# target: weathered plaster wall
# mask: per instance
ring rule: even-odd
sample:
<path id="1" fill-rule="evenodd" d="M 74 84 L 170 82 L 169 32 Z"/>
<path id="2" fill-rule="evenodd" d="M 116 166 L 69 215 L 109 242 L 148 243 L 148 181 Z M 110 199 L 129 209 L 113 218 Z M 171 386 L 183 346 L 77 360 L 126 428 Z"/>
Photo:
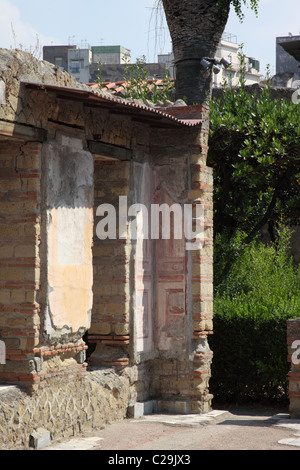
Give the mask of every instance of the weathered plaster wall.
<path id="1" fill-rule="evenodd" d="M 92 302 L 93 269 L 92 264 L 93 214 L 93 155 L 83 149 L 82 140 L 75 137 L 57 133 L 55 141 L 49 141 L 43 145 L 43 175 L 42 179 L 43 191 L 42 212 L 43 240 L 41 264 L 44 271 L 42 289 L 45 307 L 44 316 L 44 334 L 52 342 L 63 336 L 72 341 L 76 335 L 80 338 L 90 325 Z"/>
<path id="2" fill-rule="evenodd" d="M 50 64 L 35 60 L 30 54 L 20 51 L 9 51 L 0 49 L 0 74 L 1 92 L 0 115 L 0 154 L 2 171 L 0 185 L 2 201 L 0 209 L 1 215 L 1 243 L 2 295 L 0 328 L 6 347 L 7 357 L 6 364 L 0 366 L 0 381 L 8 383 L 15 383 L 32 391 L 64 378 L 71 380 L 85 373 L 85 345 L 81 337 L 90 324 L 90 315 L 92 300 L 92 260 L 91 249 L 93 224 L 92 215 L 93 193 L 93 156 L 83 148 L 87 143 L 78 132 L 78 128 L 65 127 L 51 121 L 53 109 L 58 110 L 60 105 L 52 95 L 26 90 L 19 82 L 28 81 L 78 87 L 77 81 Z M 80 106 L 74 106 L 70 120 L 76 121 Z"/>
<path id="3" fill-rule="evenodd" d="M 158 335 L 167 333 L 167 341 L 161 340 L 162 347 L 157 356 L 158 360 L 155 362 L 153 388 L 155 394 L 162 399 L 160 405 L 162 410 L 182 413 L 206 411 L 210 409 L 212 396 L 209 392 L 210 365 L 212 357 L 208 339 L 213 329 L 212 319 L 213 315 L 212 270 L 213 259 L 212 242 L 212 195 L 213 183 L 212 170 L 206 166 L 208 134 L 208 110 L 203 108 L 204 122 L 200 133 L 198 129 L 186 129 L 178 135 L 167 130 L 153 130 L 151 150 L 151 161 L 159 182 L 156 188 L 156 197 L 183 204 L 192 204 L 194 212 L 198 203 L 204 207 L 204 244 L 202 248 L 186 252 L 180 244 L 176 249 L 173 241 L 167 247 L 162 239 L 157 245 L 157 256 L 156 260 L 158 289 L 161 293 L 157 298 L 160 303 L 156 313 L 158 317 L 156 321 Z M 175 299 L 175 306 L 171 299 Z"/>
<path id="4" fill-rule="evenodd" d="M 65 148 L 66 153 L 55 153 L 57 166 L 53 165 L 55 186 L 50 184 L 53 173 L 49 172 L 46 186 L 42 173 L 42 166 L 49 165 L 53 155 L 41 143 L 5 141 L 0 143 L 0 157 L 2 168 L 0 184 L 2 202 L 0 207 L 1 257 L 0 261 L 1 295 L 0 325 L 2 338 L 6 347 L 6 364 L 0 365 L 0 378 L 2 382 L 14 383 L 33 389 L 45 382 L 50 376 L 59 378 L 64 370 L 66 376 L 70 377 L 84 372 L 84 357 L 85 346 L 81 339 L 84 332 L 90 325 L 90 313 L 92 302 L 92 262 L 91 249 L 93 224 L 92 215 L 93 157 L 88 153 L 75 152 L 80 161 L 76 163 L 81 170 L 78 183 L 70 165 L 63 176 L 59 171 L 60 162 L 62 170 L 75 156 L 69 148 Z M 53 228 L 60 229 L 55 223 L 57 216 L 55 205 L 71 211 L 71 221 L 63 214 L 60 231 L 53 236 Z M 70 264 L 76 261 L 75 255 L 70 262 L 69 252 L 78 249 L 78 239 L 85 241 L 80 246 L 78 255 L 82 260 L 82 265 Z M 75 206 L 76 196 L 83 206 L 77 219 L 76 207 L 67 207 L 67 203 L 70 198 Z M 70 180 L 74 182 L 73 192 L 69 191 Z M 44 195 L 48 191 L 48 207 Z M 65 263 L 66 255 L 69 265 Z"/>
<path id="5" fill-rule="evenodd" d="M 151 239 L 151 205 L 154 201 L 154 175 L 149 163 L 134 162 L 132 167 L 133 181 L 133 188 L 131 201 L 134 206 L 129 218 L 129 229 L 132 239 L 134 236 L 133 245 L 133 275 L 135 286 L 133 297 L 133 315 L 134 358 L 135 362 L 139 362 L 143 360 L 151 359 L 155 356 L 154 352 L 155 344 L 155 320 L 153 312 L 155 305 L 155 298 L 156 294 L 153 276 L 155 261 L 154 257 L 155 251 L 155 241 Z"/>
<path id="6" fill-rule="evenodd" d="M 180 134 L 167 129 L 152 129 L 148 139 L 136 129 L 130 134 L 132 147 L 131 153 L 125 161 L 113 162 L 96 157 L 95 170 L 95 210 L 99 204 L 107 202 L 118 208 L 118 196 L 127 196 L 129 205 L 136 203 L 144 204 L 150 210 L 151 203 L 191 203 L 196 210 L 196 204 L 203 204 L 205 212 L 204 245 L 200 250 L 186 251 L 185 240 L 135 240 L 129 237 L 124 240 L 94 240 L 94 286 L 94 307 L 92 315 L 92 323 L 88 338 L 97 345 L 90 359 L 92 365 L 113 363 L 121 365 L 127 363 L 138 364 L 137 400 L 145 400 L 155 397 L 161 399 L 162 408 L 177 412 L 195 412 L 208 410 L 211 402 L 208 385 L 212 353 L 209 348 L 208 337 L 212 330 L 212 172 L 206 165 L 208 128 L 204 124 L 202 133 L 197 129 L 181 129 Z M 129 217 L 128 227 L 136 219 Z M 122 130 L 128 128 L 124 119 Z M 118 142 L 124 142 L 119 132 Z"/>

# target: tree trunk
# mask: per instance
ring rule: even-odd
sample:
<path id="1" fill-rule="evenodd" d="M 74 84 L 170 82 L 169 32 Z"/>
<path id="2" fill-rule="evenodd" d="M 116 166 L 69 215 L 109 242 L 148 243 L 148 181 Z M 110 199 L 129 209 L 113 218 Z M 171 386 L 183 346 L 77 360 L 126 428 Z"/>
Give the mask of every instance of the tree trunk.
<path id="1" fill-rule="evenodd" d="M 187 104 L 203 104 L 206 100 L 210 99 L 212 83 L 212 71 L 210 67 L 207 71 L 200 63 L 201 59 L 204 57 L 214 58 L 219 43 L 228 19 L 230 7 L 230 0 L 162 0 L 163 5 L 172 41 L 175 62 L 176 84 L 176 97 L 185 100 Z"/>

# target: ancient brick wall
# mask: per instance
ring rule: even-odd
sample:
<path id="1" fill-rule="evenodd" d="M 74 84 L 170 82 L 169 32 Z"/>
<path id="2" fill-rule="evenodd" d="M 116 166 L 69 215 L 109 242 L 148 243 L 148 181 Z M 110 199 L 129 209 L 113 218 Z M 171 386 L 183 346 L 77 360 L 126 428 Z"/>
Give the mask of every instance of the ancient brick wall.
<path id="1" fill-rule="evenodd" d="M 0 381 L 12 381 L 24 385 L 34 382 L 35 376 L 31 369 L 31 364 L 28 360 L 32 357 L 32 350 L 39 342 L 39 331 L 40 323 L 39 312 L 40 306 L 37 298 L 40 281 L 40 257 L 39 253 L 40 237 L 40 186 L 41 164 L 41 144 L 33 142 L 8 142 L 0 142 L 0 161 L 1 169 L 0 184 L 1 198 L 0 209 L 1 217 L 0 222 L 1 244 L 0 268 L 1 300 L 0 322 L 1 336 L 6 345 L 7 365 L 0 365 Z"/>
<path id="2" fill-rule="evenodd" d="M 171 121 L 161 122 L 162 116 L 155 113 L 131 115 L 136 107 L 118 108 L 110 102 L 98 102 L 83 90 L 77 93 L 56 87 L 47 89 L 24 85 L 20 86 L 20 64 L 16 67 L 16 76 L 5 77 L 6 93 L 5 102 L 0 107 L 1 133 L 0 152 L 1 175 L 0 179 L 1 283 L 0 340 L 4 340 L 7 350 L 7 364 L 0 364 L 0 379 L 2 383 L 20 385 L 31 394 L 32 405 L 22 396 L 16 405 L 29 407 L 39 425 L 49 422 L 53 433 L 58 424 L 61 411 L 69 402 L 73 410 L 71 426 L 68 416 L 64 425 L 67 433 L 72 426 L 75 433 L 83 425 L 92 426 L 97 413 L 108 413 L 107 407 L 111 406 L 111 416 L 125 417 L 125 409 L 138 401 L 157 400 L 158 409 L 183 413 L 209 411 L 212 399 L 208 387 L 212 354 L 209 347 L 209 335 L 212 330 L 212 171 L 206 165 L 208 129 L 208 110 L 204 107 L 186 107 L 168 110 L 174 116 L 190 120 L 204 118 L 201 126 L 185 126 Z M 115 237 L 102 240 L 97 231 L 100 218 L 97 211 L 101 204 L 108 204 L 116 210 L 116 219 L 119 224 L 120 197 L 126 197 L 128 205 L 141 204 L 150 211 L 153 203 L 188 204 L 193 208 L 193 218 L 197 216 L 197 207 L 204 207 L 204 245 L 192 250 L 186 249 L 186 239 L 144 239 L 132 236 L 141 209 L 135 214 L 126 214 L 126 236 L 121 236 L 117 224 Z M 14 415 L 21 417 L 18 432 L 24 436 L 33 425 L 23 412 L 4 406 L 0 412 L 3 427 L 5 415 L 10 417 L 10 437 L 16 430 Z M 88 385 L 97 372 L 103 372 L 100 391 L 106 389 L 103 405 L 97 389 Z M 110 387 L 105 380 L 105 370 L 111 371 L 120 385 Z M 53 83 L 67 85 L 58 71 Z M 51 415 L 41 412 L 45 399 Z M 83 392 L 85 386 L 90 390 L 89 398 Z M 40 81 L 46 83 L 47 70 Z M 88 362 L 85 355 L 89 347 Z M 4 121 L 6 115 L 11 122 Z"/>
<path id="3" fill-rule="evenodd" d="M 44 207 L 48 204 L 41 190 L 41 161 L 45 151 L 42 143 L 1 142 L 1 178 L 0 182 L 1 198 L 1 272 L 1 312 L 0 316 L 1 336 L 6 348 L 6 364 L 0 365 L 0 381 L 8 383 L 14 383 L 32 390 L 52 377 L 60 379 L 64 370 L 66 380 L 85 371 L 84 354 L 86 347 L 81 339 L 83 333 L 76 337 L 76 331 L 89 326 L 90 318 L 79 319 L 81 314 L 86 315 L 92 304 L 91 288 L 92 282 L 92 258 L 89 264 L 83 259 L 83 268 L 79 268 L 75 261 L 73 251 L 70 255 L 73 259 L 64 266 L 61 260 L 55 261 L 60 253 L 56 252 L 57 240 L 61 238 L 62 247 L 57 246 L 65 260 L 68 250 L 73 248 L 70 240 L 72 234 L 76 248 L 80 233 L 75 231 L 75 223 L 82 225 L 82 214 L 73 216 L 71 226 L 66 226 L 67 218 L 64 212 L 60 230 L 52 208 L 51 216 Z M 77 299 L 72 291 L 69 301 L 77 303 L 76 307 L 80 309 L 79 316 L 76 308 L 65 304 L 68 290 L 75 281 L 76 273 L 78 278 Z M 84 271 L 90 269 L 89 285 L 85 288 L 84 283 Z M 88 304 L 84 305 L 84 289 L 88 290 Z M 62 287 L 64 300 L 62 304 L 58 306 L 60 294 Z M 69 337 L 64 325 L 68 325 L 74 334 Z M 52 222 L 43 229 L 43 223 L 50 218 Z M 53 329 L 61 330 L 58 337 L 53 333 Z M 55 233 L 51 240 L 51 227 L 55 227 Z M 67 173 L 62 176 L 67 182 Z M 94 223 L 90 220 L 90 231 Z M 86 239 L 86 246 L 92 245 Z M 56 182 L 59 176 L 55 171 Z M 69 273 L 72 268 L 75 273 Z M 54 340 L 49 339 L 54 335 Z"/>
<path id="4" fill-rule="evenodd" d="M 210 409 L 212 396 L 209 392 L 210 365 L 212 358 L 212 352 L 209 347 L 209 336 L 212 332 L 213 302 L 212 282 L 213 272 L 213 256 L 212 211 L 213 179 L 212 170 L 206 166 L 208 134 L 208 109 L 204 107 L 200 110 L 204 121 L 200 132 L 190 130 L 177 137 L 174 133 L 163 132 L 155 133 L 152 143 L 152 152 L 154 168 L 160 180 L 160 187 L 164 189 L 171 201 L 183 204 L 190 204 L 193 208 L 193 214 L 195 218 L 197 205 L 202 205 L 204 212 L 203 244 L 200 248 L 189 250 L 183 245 L 172 253 L 167 245 L 163 246 L 167 241 L 159 240 L 156 248 L 157 254 L 156 265 L 162 274 L 157 273 L 157 303 L 164 306 L 165 312 L 158 306 L 156 313 L 160 318 L 155 319 L 163 335 L 161 339 L 161 348 L 158 343 L 160 360 L 155 362 L 153 387 L 160 400 L 161 410 L 183 413 L 206 411 Z M 192 118 L 195 111 L 199 114 L 199 108 L 188 107 L 184 116 Z M 177 109 L 174 114 L 181 111 Z"/>
<path id="5" fill-rule="evenodd" d="M 94 210 L 95 214 L 93 256 L 94 279 L 93 286 L 93 296 L 92 323 L 88 333 L 88 342 L 97 345 L 96 349 L 90 361 L 92 365 L 99 363 L 96 356 L 101 355 L 100 364 L 129 365 L 129 354 L 128 347 L 130 335 L 130 320 L 129 316 L 130 302 L 130 293 L 129 289 L 130 277 L 130 242 L 127 238 L 120 238 L 118 231 L 118 222 L 115 226 L 116 230 L 115 238 L 100 239 L 97 235 L 97 227 L 103 217 L 97 217 L 97 208 L 103 204 L 110 204 L 116 212 L 116 221 L 119 221 L 119 196 L 128 196 L 129 190 L 130 162 L 126 161 L 105 161 L 96 158 L 94 169 Z"/>
<path id="6" fill-rule="evenodd" d="M 149 159 L 144 157 L 148 150 L 141 151 L 142 138 L 139 147 L 126 156 L 127 160 L 119 161 L 109 161 L 99 155 L 95 157 L 95 200 L 94 205 L 95 225 L 93 253 L 94 257 L 94 299 L 91 324 L 87 338 L 94 351 L 88 360 L 92 366 L 138 364 L 139 379 L 136 385 L 137 400 L 158 399 L 162 408 L 180 412 L 202 412 L 210 409 L 211 399 L 208 388 L 212 355 L 208 342 L 208 336 L 212 331 L 213 300 L 212 293 L 212 170 L 206 166 L 208 128 L 205 121 L 201 133 L 198 129 L 182 131 L 179 136 L 168 130 L 151 130 Z M 130 204 L 142 204 L 148 211 L 148 224 L 150 224 L 151 204 L 191 204 L 195 218 L 197 204 L 204 207 L 204 222 L 203 247 L 187 251 L 185 236 L 180 240 L 168 239 L 133 239 L 130 235 L 131 217 L 127 217 L 127 235 L 121 239 L 118 232 L 115 239 L 100 240 L 96 233 L 97 223 L 101 218 L 97 216 L 97 208 L 103 204 L 109 204 L 116 209 L 117 219 L 119 223 L 119 196 L 127 197 L 126 215 Z M 203 116 L 207 119 L 207 109 L 203 109 Z M 141 138 L 138 131 L 136 138 Z"/>

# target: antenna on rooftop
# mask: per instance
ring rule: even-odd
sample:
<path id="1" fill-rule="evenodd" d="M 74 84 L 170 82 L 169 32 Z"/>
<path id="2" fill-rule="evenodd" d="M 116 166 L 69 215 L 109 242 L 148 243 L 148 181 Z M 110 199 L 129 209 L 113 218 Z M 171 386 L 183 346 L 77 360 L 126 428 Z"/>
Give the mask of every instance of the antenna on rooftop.
<path id="1" fill-rule="evenodd" d="M 83 39 L 85 40 L 81 40 L 81 48 L 83 49 L 88 47 L 88 44 L 87 39 Z"/>

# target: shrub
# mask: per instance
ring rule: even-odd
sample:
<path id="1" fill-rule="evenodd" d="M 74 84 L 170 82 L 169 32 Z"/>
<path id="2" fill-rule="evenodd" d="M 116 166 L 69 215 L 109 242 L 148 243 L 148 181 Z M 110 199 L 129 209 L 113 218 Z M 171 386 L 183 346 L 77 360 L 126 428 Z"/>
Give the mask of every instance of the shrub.
<path id="1" fill-rule="evenodd" d="M 294 264 L 288 248 L 290 232 L 282 226 L 278 233 L 277 242 L 266 245 L 258 241 L 254 241 L 247 245 L 243 242 L 243 234 L 238 234 L 232 243 L 231 254 L 232 263 L 228 272 L 224 273 L 225 263 L 220 256 L 220 267 L 216 266 L 216 270 L 223 269 L 215 289 L 214 314 L 214 333 L 210 341 L 210 346 L 214 353 L 210 388 L 216 400 L 237 402 L 270 400 L 283 401 L 287 400 L 287 374 L 290 367 L 287 361 L 286 323 L 287 319 L 299 316 L 300 308 L 300 270 Z M 230 248 L 224 246 L 224 240 L 219 240 L 216 244 L 216 257 L 222 248 L 227 257 Z"/>
<path id="2" fill-rule="evenodd" d="M 274 99 L 269 82 L 264 86 L 256 88 L 246 86 L 243 68 L 245 57 L 241 51 L 239 55 L 241 63 L 240 74 L 240 87 L 225 86 L 221 98 L 212 100 L 210 104 L 210 122 L 208 163 L 214 170 L 214 233 L 234 233 L 237 228 L 247 232 L 248 240 L 253 239 L 268 222 L 270 227 L 280 221 L 283 213 L 289 223 L 299 224 L 300 185 L 300 107 L 290 99 Z"/>
<path id="3" fill-rule="evenodd" d="M 163 80 L 154 79 L 150 80 L 149 71 L 147 68 L 146 57 L 142 55 L 142 58 L 137 58 L 135 64 L 129 65 L 128 57 L 124 56 L 125 64 L 125 80 L 127 84 L 125 97 L 132 100 L 136 99 L 140 99 L 143 101 L 150 100 L 154 103 L 161 101 L 170 100 L 174 86 L 174 81 L 170 80 L 168 69 L 166 72 Z"/>

